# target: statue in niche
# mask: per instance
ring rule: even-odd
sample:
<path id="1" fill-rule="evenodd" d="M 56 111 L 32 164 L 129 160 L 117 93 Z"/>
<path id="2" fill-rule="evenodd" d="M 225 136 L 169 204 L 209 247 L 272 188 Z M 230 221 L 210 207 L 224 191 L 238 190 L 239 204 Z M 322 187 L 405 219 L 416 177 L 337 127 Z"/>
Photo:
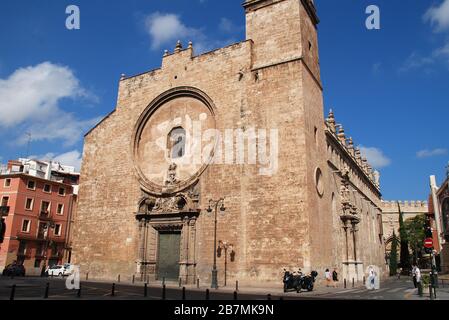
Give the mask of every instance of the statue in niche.
<path id="1" fill-rule="evenodd" d="M 177 182 L 177 177 L 176 179 L 177 173 L 176 175 L 177 166 L 175 163 L 171 163 L 168 169 L 167 177 L 165 183 L 166 186 L 172 186 L 176 184 Z"/>

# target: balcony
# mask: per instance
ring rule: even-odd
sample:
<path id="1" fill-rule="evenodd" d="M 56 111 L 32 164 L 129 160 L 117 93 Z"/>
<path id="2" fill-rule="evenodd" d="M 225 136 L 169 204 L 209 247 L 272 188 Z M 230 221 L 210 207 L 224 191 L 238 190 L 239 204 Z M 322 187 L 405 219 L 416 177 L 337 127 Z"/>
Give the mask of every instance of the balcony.
<path id="1" fill-rule="evenodd" d="M 52 219 L 51 215 L 49 211 L 41 211 L 39 215 L 39 220 L 44 221 L 52 221 Z"/>
<path id="2" fill-rule="evenodd" d="M 7 216 L 9 214 L 10 208 L 9 206 L 0 206 L 0 216 Z"/>
<path id="3" fill-rule="evenodd" d="M 38 231 L 37 238 L 39 240 L 47 240 L 47 233 L 42 231 L 40 231 L 39 233 Z"/>

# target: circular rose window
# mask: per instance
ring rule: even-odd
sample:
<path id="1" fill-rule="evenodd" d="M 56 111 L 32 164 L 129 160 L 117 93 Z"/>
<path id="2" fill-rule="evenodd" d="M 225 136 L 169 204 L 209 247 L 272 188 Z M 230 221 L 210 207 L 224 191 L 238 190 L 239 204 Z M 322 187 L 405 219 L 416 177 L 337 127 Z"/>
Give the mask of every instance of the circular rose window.
<path id="1" fill-rule="evenodd" d="M 323 176 L 320 168 L 317 168 L 315 172 L 315 182 L 317 191 L 320 196 L 323 196 L 324 194 L 324 187 Z"/>
<path id="2" fill-rule="evenodd" d="M 159 96 L 148 106 L 139 119 L 136 125 L 133 136 L 133 152 L 134 164 L 142 187 L 149 192 L 158 194 L 179 192 L 195 182 L 211 161 L 217 140 L 215 126 L 214 108 L 211 100 L 198 89 L 187 87 L 173 89 Z"/>

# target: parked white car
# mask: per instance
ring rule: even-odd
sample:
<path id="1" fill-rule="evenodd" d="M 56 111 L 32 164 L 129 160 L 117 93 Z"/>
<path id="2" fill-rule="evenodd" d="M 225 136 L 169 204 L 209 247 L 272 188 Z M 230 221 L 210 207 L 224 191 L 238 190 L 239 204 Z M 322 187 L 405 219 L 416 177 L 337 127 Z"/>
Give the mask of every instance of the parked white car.
<path id="1" fill-rule="evenodd" d="M 48 276 L 60 276 L 58 277 L 68 276 L 72 274 L 74 270 L 74 266 L 70 264 L 66 264 L 62 265 L 55 265 L 49 268 L 48 271 Z"/>

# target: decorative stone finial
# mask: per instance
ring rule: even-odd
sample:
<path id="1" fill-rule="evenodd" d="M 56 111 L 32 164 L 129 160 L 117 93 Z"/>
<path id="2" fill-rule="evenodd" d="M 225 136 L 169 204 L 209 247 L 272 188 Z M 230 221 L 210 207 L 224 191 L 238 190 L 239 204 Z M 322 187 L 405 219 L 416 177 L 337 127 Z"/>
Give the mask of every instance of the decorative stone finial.
<path id="1" fill-rule="evenodd" d="M 182 45 L 180 40 L 178 40 L 175 48 L 175 53 L 177 53 L 181 51 L 182 49 Z"/>
<path id="2" fill-rule="evenodd" d="M 328 116 L 328 118 L 326 120 L 327 123 L 332 132 L 336 133 L 335 120 L 334 114 L 332 109 L 330 109 Z"/>
<path id="3" fill-rule="evenodd" d="M 164 57 L 169 55 L 169 51 L 168 50 L 164 50 Z"/>
<path id="4" fill-rule="evenodd" d="M 120 77 L 120 80 L 124 80 L 126 77 L 126 75 L 122 73 Z"/>
<path id="5" fill-rule="evenodd" d="M 338 129 L 339 127 L 338 133 L 337 135 L 340 141 L 343 145 L 346 145 L 346 138 L 344 129 L 343 125 L 337 125 Z"/>
<path id="6" fill-rule="evenodd" d="M 352 137 L 351 136 L 348 140 L 347 145 L 349 151 L 352 156 L 356 155 L 354 153 L 354 146 Z"/>
<path id="7" fill-rule="evenodd" d="M 189 41 L 188 46 L 189 49 L 193 49 L 193 42 L 191 41 Z"/>
<path id="8" fill-rule="evenodd" d="M 361 162 L 361 152 L 359 148 L 355 148 L 355 151 L 354 151 L 356 159 L 359 164 L 361 164 L 362 160 Z"/>

